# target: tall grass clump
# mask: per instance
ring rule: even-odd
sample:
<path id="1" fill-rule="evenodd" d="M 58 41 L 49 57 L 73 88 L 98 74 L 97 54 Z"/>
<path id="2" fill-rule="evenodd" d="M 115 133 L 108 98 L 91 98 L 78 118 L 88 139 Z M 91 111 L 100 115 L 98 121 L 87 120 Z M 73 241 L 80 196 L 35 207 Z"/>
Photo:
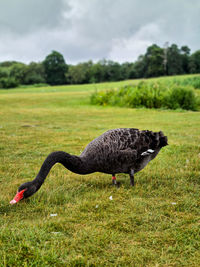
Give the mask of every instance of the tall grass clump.
<path id="1" fill-rule="evenodd" d="M 182 79 L 174 79 L 173 82 L 178 85 L 185 86 L 189 86 L 195 89 L 200 89 L 200 76 L 196 76 L 194 77 L 189 77 Z"/>
<path id="2" fill-rule="evenodd" d="M 131 85 L 125 86 L 116 90 L 113 89 L 111 90 L 96 92 L 91 95 L 91 103 L 105 106 L 106 105 L 126 107 L 136 108 L 141 107 L 152 108 L 161 109 L 159 108 L 170 109 L 178 109 L 193 110 L 197 110 L 197 100 L 193 89 L 189 87 L 176 85 L 177 84 L 168 87 L 164 84 L 156 82 L 152 83 L 141 82 L 137 85 Z"/>

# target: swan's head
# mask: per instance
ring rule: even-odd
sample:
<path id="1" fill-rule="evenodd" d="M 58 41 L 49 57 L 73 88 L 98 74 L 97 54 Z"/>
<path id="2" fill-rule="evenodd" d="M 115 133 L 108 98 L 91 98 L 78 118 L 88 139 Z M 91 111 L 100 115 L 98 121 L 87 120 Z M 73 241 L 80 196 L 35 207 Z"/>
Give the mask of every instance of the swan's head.
<path id="1" fill-rule="evenodd" d="M 23 184 L 19 187 L 17 192 L 14 198 L 10 202 L 10 204 L 15 204 L 21 200 L 25 198 L 27 198 L 34 194 L 37 190 L 35 185 L 31 182 L 27 182 Z"/>
<path id="2" fill-rule="evenodd" d="M 162 131 L 160 131 L 159 134 L 159 140 L 160 142 L 159 143 L 160 147 L 163 147 L 168 145 L 168 140 L 167 135 L 166 137 Z"/>

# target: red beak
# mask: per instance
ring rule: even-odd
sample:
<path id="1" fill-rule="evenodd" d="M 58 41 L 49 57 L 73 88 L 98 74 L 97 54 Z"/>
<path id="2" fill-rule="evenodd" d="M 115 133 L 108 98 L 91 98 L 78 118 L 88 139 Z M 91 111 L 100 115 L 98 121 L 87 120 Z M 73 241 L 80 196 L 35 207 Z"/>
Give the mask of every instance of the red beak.
<path id="1" fill-rule="evenodd" d="M 24 195 L 24 191 L 26 191 L 26 189 L 23 189 L 25 190 L 20 190 L 22 191 L 18 192 L 17 193 L 13 199 L 13 200 L 10 201 L 10 204 L 15 204 L 21 200 L 22 198 L 23 200 Z"/>

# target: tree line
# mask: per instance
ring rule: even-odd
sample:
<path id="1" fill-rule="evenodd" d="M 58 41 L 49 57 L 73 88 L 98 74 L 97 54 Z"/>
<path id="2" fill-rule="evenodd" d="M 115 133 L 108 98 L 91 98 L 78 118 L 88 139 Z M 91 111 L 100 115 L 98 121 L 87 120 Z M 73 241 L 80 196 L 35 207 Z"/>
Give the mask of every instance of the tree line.
<path id="1" fill-rule="evenodd" d="M 200 49 L 191 54 L 189 46 L 183 46 L 179 48 L 176 44 L 168 45 L 167 43 L 164 48 L 154 44 L 147 48 L 145 55 L 140 55 L 135 62 L 127 62 L 120 64 L 117 62 L 103 59 L 95 63 L 91 61 L 80 63 L 76 65 L 70 65 L 66 63 L 62 54 L 56 51 L 52 51 L 43 61 L 38 63 L 32 62 L 29 64 L 13 61 L 0 62 L 0 88 L 12 88 L 21 85 L 44 84 L 54 85 L 71 84 L 98 83 L 98 82 L 115 81 L 130 79 L 156 77 L 161 76 L 185 74 L 200 73 Z"/>

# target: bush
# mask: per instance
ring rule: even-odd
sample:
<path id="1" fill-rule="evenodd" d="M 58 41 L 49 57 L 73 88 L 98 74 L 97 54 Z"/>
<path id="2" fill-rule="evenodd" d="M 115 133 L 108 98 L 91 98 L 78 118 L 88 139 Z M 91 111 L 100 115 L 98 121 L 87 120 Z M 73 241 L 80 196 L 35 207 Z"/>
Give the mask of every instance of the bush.
<path id="1" fill-rule="evenodd" d="M 0 81 L 0 88 L 6 88 L 4 89 L 14 88 L 18 86 L 19 85 L 15 78 L 11 77 L 6 77 L 8 78 L 1 78 Z"/>
<path id="2" fill-rule="evenodd" d="M 197 110 L 197 100 L 194 93 L 193 89 L 185 87 L 173 86 L 167 88 L 164 84 L 158 83 L 150 83 L 140 82 L 137 86 L 129 85 L 116 90 L 102 91 L 93 93 L 91 97 L 91 103 L 94 104 L 103 105 L 122 106 L 134 108 L 140 107 L 153 108 L 180 109 L 193 110 Z"/>
<path id="3" fill-rule="evenodd" d="M 197 104 L 195 95 L 193 91 L 193 90 L 186 88 L 180 87 L 176 87 L 172 89 L 168 97 L 167 106 L 171 109 L 179 109 L 179 108 L 187 110 L 196 110 L 197 108 Z"/>
<path id="4" fill-rule="evenodd" d="M 111 104 L 111 98 L 115 95 L 115 91 L 113 89 L 109 90 L 104 92 L 104 91 L 97 92 L 97 91 L 92 94 L 91 97 L 91 103 L 100 105 L 104 105 Z"/>
<path id="5" fill-rule="evenodd" d="M 164 106 L 165 104 L 165 99 L 166 91 L 164 87 L 157 83 L 151 84 L 142 83 L 135 87 L 135 90 L 130 90 L 130 92 L 127 100 L 128 104 L 128 106 L 133 107 L 139 107 L 156 108 L 160 108 Z"/>
<path id="6" fill-rule="evenodd" d="M 189 86 L 193 87 L 195 89 L 200 89 L 200 76 L 197 76 L 188 78 L 180 79 L 174 79 L 174 81 L 173 82 L 178 85 Z"/>
<path id="7" fill-rule="evenodd" d="M 196 89 L 200 89 L 200 77 L 194 77 L 192 83 L 193 87 Z"/>

